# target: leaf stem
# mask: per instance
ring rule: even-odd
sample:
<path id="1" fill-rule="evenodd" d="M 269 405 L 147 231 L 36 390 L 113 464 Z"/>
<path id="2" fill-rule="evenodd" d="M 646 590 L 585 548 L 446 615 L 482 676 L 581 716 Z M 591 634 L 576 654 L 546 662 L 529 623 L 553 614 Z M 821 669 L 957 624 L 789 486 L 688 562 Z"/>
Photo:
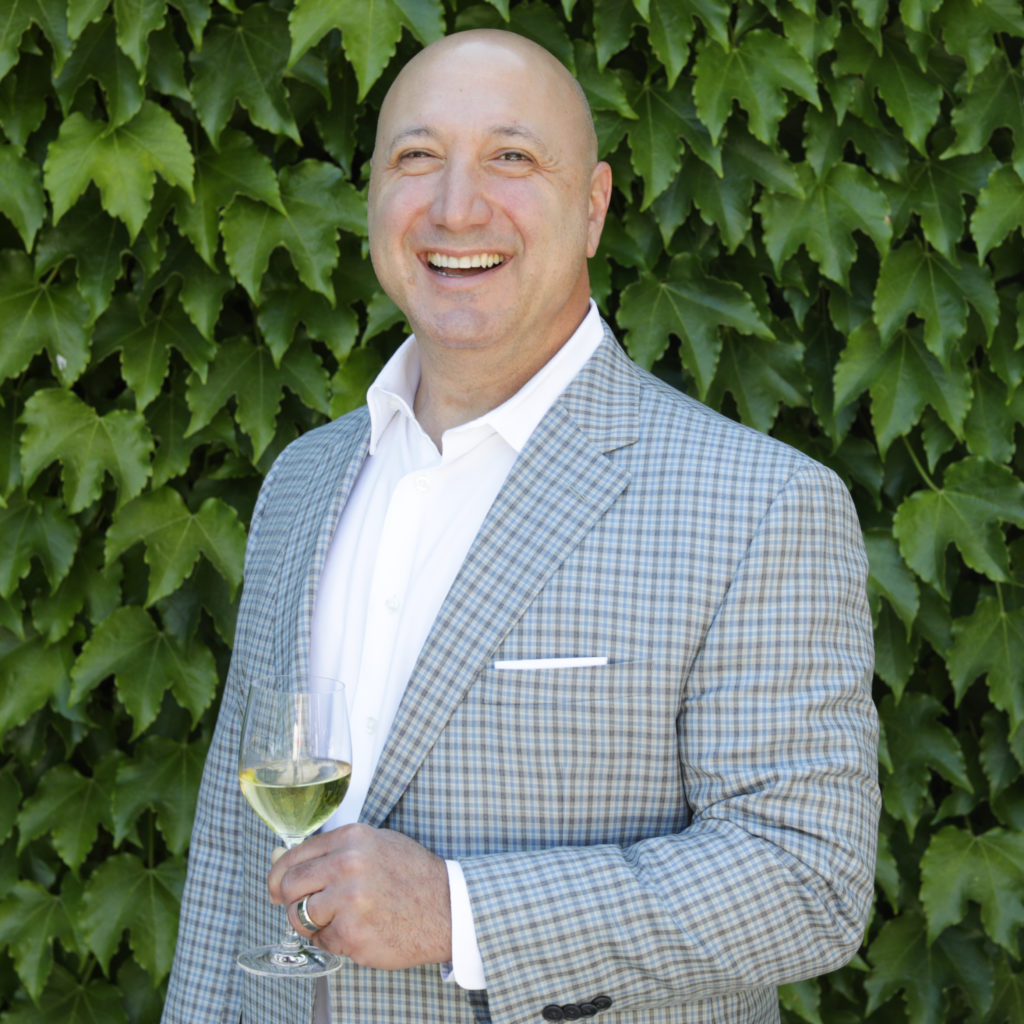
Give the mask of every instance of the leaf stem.
<path id="1" fill-rule="evenodd" d="M 922 464 L 905 434 L 902 439 L 907 451 L 919 474 L 930 489 L 937 492 L 940 490 L 931 478 L 929 474 Z"/>

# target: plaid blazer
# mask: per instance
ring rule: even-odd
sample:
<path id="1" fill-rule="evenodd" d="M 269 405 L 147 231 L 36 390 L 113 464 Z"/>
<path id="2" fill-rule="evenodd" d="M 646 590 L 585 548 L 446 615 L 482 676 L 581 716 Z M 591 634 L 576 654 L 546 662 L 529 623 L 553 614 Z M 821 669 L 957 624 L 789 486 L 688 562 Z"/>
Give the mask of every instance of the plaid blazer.
<path id="1" fill-rule="evenodd" d="M 862 540 L 849 494 L 833 474 L 797 451 L 712 412 L 631 364 L 607 330 L 601 346 L 533 433 L 481 527 L 417 661 L 366 801 L 363 821 L 402 831 L 464 867 L 488 981 L 486 995 L 442 983 L 436 966 L 387 973 L 348 965 L 330 979 L 335 1024 L 518 1024 L 596 1015 L 615 1024 L 760 1024 L 779 1020 L 776 985 L 838 968 L 859 946 L 871 899 L 878 810 L 876 718 L 870 695 L 873 653 Z M 306 667 L 317 580 L 333 530 L 368 447 L 369 423 L 365 407 L 302 437 L 282 453 L 265 481 L 253 518 L 233 659 L 199 797 L 175 959 L 163 1020 L 171 1024 L 303 1024 L 310 1020 L 312 983 L 251 978 L 233 963 L 238 948 L 274 940 L 284 927 L 280 910 L 269 906 L 265 886 L 273 837 L 243 802 L 235 776 L 244 675 Z M 495 660 L 607 656 L 604 667 L 496 670 Z"/>

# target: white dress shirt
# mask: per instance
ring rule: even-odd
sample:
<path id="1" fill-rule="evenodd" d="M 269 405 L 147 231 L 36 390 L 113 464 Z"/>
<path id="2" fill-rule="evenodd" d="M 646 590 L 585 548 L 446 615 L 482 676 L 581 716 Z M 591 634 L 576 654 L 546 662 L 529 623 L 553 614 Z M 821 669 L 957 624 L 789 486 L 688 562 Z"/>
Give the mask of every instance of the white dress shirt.
<path id="1" fill-rule="evenodd" d="M 380 373 L 366 395 L 371 423 L 370 450 L 343 511 L 327 555 L 313 617 L 311 653 L 312 674 L 336 677 L 346 684 L 353 743 L 353 766 L 349 791 L 325 830 L 358 820 L 373 775 L 408 680 L 432 624 L 497 493 L 533 430 L 599 345 L 604 332 L 593 301 L 583 322 L 552 359 L 509 400 L 477 419 L 444 432 L 441 453 L 415 420 L 413 406 L 421 372 L 415 338 L 408 338 Z M 453 980 L 466 989 L 486 987 L 467 889 L 458 863 L 448 861 L 452 908 Z M 318 1021 L 323 1002 L 318 996 Z"/>

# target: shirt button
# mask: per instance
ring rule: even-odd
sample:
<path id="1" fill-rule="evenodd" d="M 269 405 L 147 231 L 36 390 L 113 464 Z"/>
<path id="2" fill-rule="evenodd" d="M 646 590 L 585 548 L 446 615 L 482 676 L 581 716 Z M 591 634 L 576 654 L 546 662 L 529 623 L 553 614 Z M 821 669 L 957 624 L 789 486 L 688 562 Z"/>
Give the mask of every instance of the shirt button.
<path id="1" fill-rule="evenodd" d="M 430 488 L 430 483 L 427 477 L 421 475 L 415 478 L 414 485 L 417 491 L 421 493 L 426 493 Z"/>
<path id="2" fill-rule="evenodd" d="M 371 716 L 366 718 L 364 725 L 366 733 L 371 735 L 376 731 L 377 725 L 377 719 Z"/>
<path id="3" fill-rule="evenodd" d="M 550 1004 L 542 1008 L 541 1015 L 545 1021 L 556 1022 L 562 1021 L 564 1016 L 561 1006 Z"/>
<path id="4" fill-rule="evenodd" d="M 392 612 L 396 612 L 400 606 L 400 600 L 397 595 L 393 594 L 386 599 L 384 603 L 387 609 Z"/>

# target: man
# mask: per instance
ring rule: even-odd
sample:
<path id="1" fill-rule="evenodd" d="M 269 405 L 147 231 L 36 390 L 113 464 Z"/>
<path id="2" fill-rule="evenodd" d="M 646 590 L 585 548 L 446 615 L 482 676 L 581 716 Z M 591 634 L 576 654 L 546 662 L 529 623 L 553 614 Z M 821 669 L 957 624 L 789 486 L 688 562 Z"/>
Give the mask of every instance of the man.
<path id="1" fill-rule="evenodd" d="M 415 331 L 376 382 L 365 408 L 298 440 L 274 464 L 254 513 L 234 657 L 197 811 L 179 942 L 164 1019 L 169 1023 L 310 1021 L 312 984 L 250 978 L 234 967 L 233 952 L 276 935 L 280 903 L 301 933 L 351 960 L 317 990 L 316 1018 L 337 1024 L 570 1020 L 595 1015 L 626 1022 L 777 1022 L 777 984 L 838 968 L 858 948 L 871 897 L 878 805 L 870 622 L 864 594 L 865 561 L 850 498 L 832 474 L 792 449 L 718 416 L 639 370 L 624 355 L 590 303 L 586 260 L 597 247 L 612 187 L 579 86 L 547 51 L 509 33 L 473 30 L 428 46 L 399 74 L 381 109 L 369 191 L 370 252 L 381 283 Z M 281 670 L 337 674 L 348 682 L 356 742 L 352 788 L 332 826 L 280 858 L 270 872 L 272 837 L 240 799 L 234 771 L 244 679 Z"/>

